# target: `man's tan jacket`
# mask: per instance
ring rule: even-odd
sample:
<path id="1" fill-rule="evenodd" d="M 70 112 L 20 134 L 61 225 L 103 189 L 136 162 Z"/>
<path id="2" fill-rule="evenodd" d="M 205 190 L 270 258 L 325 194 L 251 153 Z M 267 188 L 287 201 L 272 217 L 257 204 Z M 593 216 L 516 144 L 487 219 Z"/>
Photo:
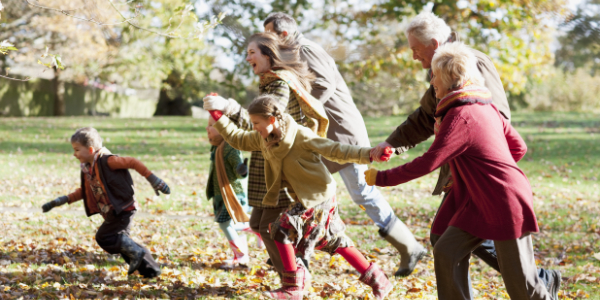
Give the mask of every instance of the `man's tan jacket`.
<path id="1" fill-rule="evenodd" d="M 329 126 L 327 136 L 331 140 L 350 145 L 356 145 L 366 147 L 370 146 L 370 143 L 365 124 L 361 114 L 355 104 L 352 97 L 349 89 L 344 79 L 338 70 L 334 60 L 322 47 L 298 34 L 297 39 L 301 46 L 300 53 L 303 60 L 307 62 L 309 68 L 316 76 L 316 80 L 311 84 L 312 88 L 311 95 L 323 103 L 329 122 Z M 330 172 L 335 173 L 347 166 L 336 163 L 324 159 L 324 162 Z"/>

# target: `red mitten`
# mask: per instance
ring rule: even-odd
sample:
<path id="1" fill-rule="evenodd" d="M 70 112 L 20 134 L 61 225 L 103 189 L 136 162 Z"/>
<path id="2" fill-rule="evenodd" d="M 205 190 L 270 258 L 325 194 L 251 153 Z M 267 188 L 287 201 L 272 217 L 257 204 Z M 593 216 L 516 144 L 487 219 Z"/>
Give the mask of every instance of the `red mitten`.
<path id="1" fill-rule="evenodd" d="M 223 114 L 221 111 L 215 110 L 212 110 L 208 111 L 209 113 L 215 121 L 218 121 Z"/>
<path id="2" fill-rule="evenodd" d="M 393 153 L 393 151 L 391 147 L 386 147 L 383 152 L 383 153 L 380 157 L 381 160 L 384 161 L 388 161 L 390 160 Z"/>
<path id="3" fill-rule="evenodd" d="M 209 111 L 209 112 L 215 121 L 218 121 L 223 114 L 221 111 Z M 218 93 L 213 92 L 206 95 L 207 96 L 218 96 Z"/>

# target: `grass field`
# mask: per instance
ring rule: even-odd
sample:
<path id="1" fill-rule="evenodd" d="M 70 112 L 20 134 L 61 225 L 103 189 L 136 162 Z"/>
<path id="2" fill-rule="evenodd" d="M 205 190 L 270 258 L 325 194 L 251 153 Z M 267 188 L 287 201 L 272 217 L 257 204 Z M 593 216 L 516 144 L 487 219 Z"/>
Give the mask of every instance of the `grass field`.
<path id="1" fill-rule="evenodd" d="M 261 290 L 279 287 L 279 278 L 263 263 L 267 257 L 264 251 L 251 247 L 253 269 L 228 272 L 217 271 L 214 266 L 230 255 L 226 240 L 211 219 L 212 205 L 204 196 L 209 163 L 209 146 L 205 132 L 206 120 L 182 118 L 125 119 L 79 117 L 75 118 L 0 118 L 0 227 L 4 232 L 0 237 L 0 298 L 13 299 L 64 298 L 227 298 L 258 299 Z M 528 153 L 519 165 L 529 177 L 535 194 L 534 203 L 541 231 L 533 237 L 539 267 L 561 269 L 564 279 L 560 299 L 600 299 L 600 115 L 580 113 L 517 113 L 512 122 L 528 144 Z M 105 145 L 115 154 L 137 157 L 171 186 L 172 195 L 156 197 L 148 183 L 132 170 L 140 210 L 133 232 L 133 237 L 149 246 L 164 268 L 161 278 L 148 280 L 126 274 L 127 267 L 120 258 L 103 252 L 94 242 L 95 230 L 103 220 L 100 216 L 85 217 L 81 202 L 57 208 L 44 215 L 39 207 L 45 202 L 75 190 L 79 185 L 79 164 L 73 156 L 68 140 L 76 128 L 94 125 L 104 138 Z M 391 280 L 395 286 L 390 299 L 436 299 L 433 263 L 428 237 L 429 227 L 441 199 L 430 195 L 437 178 L 437 172 L 403 185 L 381 189 L 399 217 L 406 222 L 417 237 L 430 251 L 411 277 Z M 318 253 L 311 265 L 314 278 L 310 299 L 349 299 L 371 297 L 370 288 L 357 281 L 358 275 L 338 256 Z M 340 213 L 348 225 L 348 233 L 360 250 L 390 274 L 399 261 L 396 251 L 378 237 L 376 228 L 365 213 L 351 201 L 339 176 L 335 175 L 339 187 Z M 477 299 L 508 299 L 499 274 L 474 257 L 471 261 L 471 272 Z M 405 117 L 395 117 L 366 119 L 372 145 L 381 142 Z M 407 162 L 423 153 L 431 143 L 431 139 L 385 164 L 375 164 L 380 170 Z"/>

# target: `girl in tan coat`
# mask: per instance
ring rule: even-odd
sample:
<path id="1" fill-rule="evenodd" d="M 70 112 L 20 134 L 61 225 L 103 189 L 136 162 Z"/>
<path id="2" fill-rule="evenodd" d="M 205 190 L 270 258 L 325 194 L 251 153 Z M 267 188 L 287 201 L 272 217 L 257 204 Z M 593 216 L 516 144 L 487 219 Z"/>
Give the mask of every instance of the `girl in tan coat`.
<path id="1" fill-rule="evenodd" d="M 239 128 L 219 111 L 212 111 L 213 118 L 218 121 L 213 125 L 232 147 L 245 151 L 261 151 L 265 159 L 264 171 L 268 191 L 262 202 L 266 206 L 277 206 L 280 188 L 286 187 L 295 201 L 270 226 L 270 234 L 275 241 L 284 265 L 282 280 L 283 287 L 277 290 L 266 292 L 266 296 L 276 299 L 302 299 L 305 290 L 310 282 L 310 276 L 304 266 L 296 264 L 295 253 L 303 257 L 309 257 L 315 249 L 333 254 L 337 253 L 343 256 L 361 275 L 360 280 L 373 288 L 373 293 L 377 299 L 382 299 L 391 291 L 392 286 L 384 273 L 374 264 L 369 264 L 362 254 L 354 247 L 352 241 L 344 234 L 345 226 L 338 213 L 335 195 L 336 189 L 336 182 L 321 160 L 321 155 L 332 161 L 366 164 L 370 162 L 370 147 L 364 147 L 345 145 L 320 137 L 311 130 L 298 124 L 278 106 L 276 99 L 269 95 L 263 95 L 255 99 L 250 105 L 248 110 L 254 130 L 250 132 Z"/>

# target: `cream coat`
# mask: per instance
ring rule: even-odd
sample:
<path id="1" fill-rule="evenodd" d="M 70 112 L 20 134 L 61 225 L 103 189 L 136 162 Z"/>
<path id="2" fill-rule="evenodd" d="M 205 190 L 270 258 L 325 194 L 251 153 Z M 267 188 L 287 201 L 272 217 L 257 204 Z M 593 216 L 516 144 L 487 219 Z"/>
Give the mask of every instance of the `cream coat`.
<path id="1" fill-rule="evenodd" d="M 350 163 L 369 164 L 371 147 L 364 147 L 341 144 L 328 139 L 319 137 L 309 129 L 298 125 L 291 116 L 285 114 L 285 119 L 287 124 L 283 140 L 277 145 L 267 149 L 266 142 L 257 131 L 248 131 L 240 129 L 225 116 L 221 117 L 214 126 L 228 143 L 234 148 L 244 151 L 261 151 L 265 159 L 265 177 L 268 191 L 263 200 L 263 205 L 270 206 L 277 205 L 280 190 L 282 186 L 282 175 L 285 175 L 286 181 L 293 189 L 302 204 L 307 208 L 311 208 L 334 196 L 336 191 L 336 182 L 321 160 L 321 156 L 338 163 Z"/>

